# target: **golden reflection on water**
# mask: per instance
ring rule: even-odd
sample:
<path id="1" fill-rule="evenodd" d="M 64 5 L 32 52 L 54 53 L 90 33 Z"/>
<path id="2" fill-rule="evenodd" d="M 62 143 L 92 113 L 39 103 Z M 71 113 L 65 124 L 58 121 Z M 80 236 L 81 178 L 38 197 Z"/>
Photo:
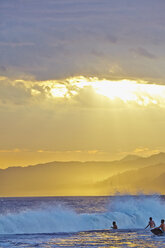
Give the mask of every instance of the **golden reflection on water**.
<path id="1" fill-rule="evenodd" d="M 91 231 L 87 232 L 81 232 L 70 235 L 72 236 L 68 236 L 61 238 L 54 238 L 50 241 L 48 246 L 46 246 L 47 248 L 54 247 L 66 247 L 70 248 L 81 247 L 88 247 L 107 248 L 126 247 L 130 248 L 134 247 L 139 248 L 161 248 L 165 247 L 165 238 L 163 241 L 158 239 L 155 239 L 150 233 L 146 234 L 143 234 L 144 231 L 138 232 L 122 232 L 114 231 L 116 232 L 110 231 Z"/>

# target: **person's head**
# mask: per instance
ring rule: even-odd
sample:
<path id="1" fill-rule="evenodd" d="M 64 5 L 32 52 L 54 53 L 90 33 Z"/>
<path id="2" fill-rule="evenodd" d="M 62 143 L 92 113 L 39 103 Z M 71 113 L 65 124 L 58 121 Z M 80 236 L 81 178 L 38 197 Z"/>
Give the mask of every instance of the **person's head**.
<path id="1" fill-rule="evenodd" d="M 116 225 L 116 223 L 117 222 L 113 221 L 113 225 Z"/>
<path id="2" fill-rule="evenodd" d="M 152 221 L 152 217 L 148 218 L 151 220 L 149 221 Z"/>
<path id="3" fill-rule="evenodd" d="M 161 223 L 164 224 L 164 219 L 161 219 Z"/>

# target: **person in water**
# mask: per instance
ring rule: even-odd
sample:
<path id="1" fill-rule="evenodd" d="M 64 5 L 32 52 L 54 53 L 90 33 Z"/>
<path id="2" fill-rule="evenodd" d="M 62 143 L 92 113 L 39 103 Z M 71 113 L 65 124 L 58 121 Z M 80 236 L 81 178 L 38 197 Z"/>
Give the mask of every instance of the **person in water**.
<path id="1" fill-rule="evenodd" d="M 115 221 L 113 221 L 112 226 L 113 224 L 112 229 L 118 229 L 117 225 Z"/>
<path id="2" fill-rule="evenodd" d="M 165 220 L 163 218 L 161 221 L 161 225 L 158 227 L 156 228 L 160 228 L 164 233 L 165 231 L 165 223 L 164 225 Z"/>
<path id="3" fill-rule="evenodd" d="M 153 222 L 152 217 L 150 217 L 149 220 L 148 224 L 145 228 L 145 229 L 149 226 L 151 227 L 149 228 L 154 228 L 156 226 L 154 220 Z"/>

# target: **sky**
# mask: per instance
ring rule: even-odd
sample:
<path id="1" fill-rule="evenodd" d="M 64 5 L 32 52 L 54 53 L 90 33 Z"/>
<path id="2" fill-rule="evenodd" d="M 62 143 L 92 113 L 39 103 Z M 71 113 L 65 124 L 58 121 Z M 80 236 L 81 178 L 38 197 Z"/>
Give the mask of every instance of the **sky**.
<path id="1" fill-rule="evenodd" d="M 148 156 L 160 152 L 165 152 L 165 76 L 164 72 L 165 64 L 165 0 L 159 0 L 46 0 L 30 0 L 26 1 L 20 0 L 0 0 L 0 7 L 0 156 L 0 168 L 6 168 L 12 166 L 23 166 L 51 161 L 105 161 L 119 159 L 129 154 Z"/>

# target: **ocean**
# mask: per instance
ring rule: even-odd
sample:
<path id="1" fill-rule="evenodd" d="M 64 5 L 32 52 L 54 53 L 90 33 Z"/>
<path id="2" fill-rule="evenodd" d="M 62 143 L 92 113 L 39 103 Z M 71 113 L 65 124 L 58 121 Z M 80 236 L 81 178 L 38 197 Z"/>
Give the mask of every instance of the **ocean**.
<path id="1" fill-rule="evenodd" d="M 129 247 L 148 248 L 152 247 L 157 248 L 161 248 L 165 247 L 165 236 L 159 237 L 152 234 L 149 229 L 143 230 L 149 221 L 149 217 L 153 217 L 157 227 L 160 223 L 160 219 L 165 218 L 165 200 L 164 196 L 154 195 L 147 196 L 143 195 L 134 196 L 124 195 L 126 196 L 116 195 L 118 196 L 100 197 L 31 197 L 9 198 L 0 198 L 0 247 L 41 247 L 45 248 L 54 247 L 111 247 Z M 113 230 L 111 228 L 113 220 L 117 222 L 119 230 Z"/>

